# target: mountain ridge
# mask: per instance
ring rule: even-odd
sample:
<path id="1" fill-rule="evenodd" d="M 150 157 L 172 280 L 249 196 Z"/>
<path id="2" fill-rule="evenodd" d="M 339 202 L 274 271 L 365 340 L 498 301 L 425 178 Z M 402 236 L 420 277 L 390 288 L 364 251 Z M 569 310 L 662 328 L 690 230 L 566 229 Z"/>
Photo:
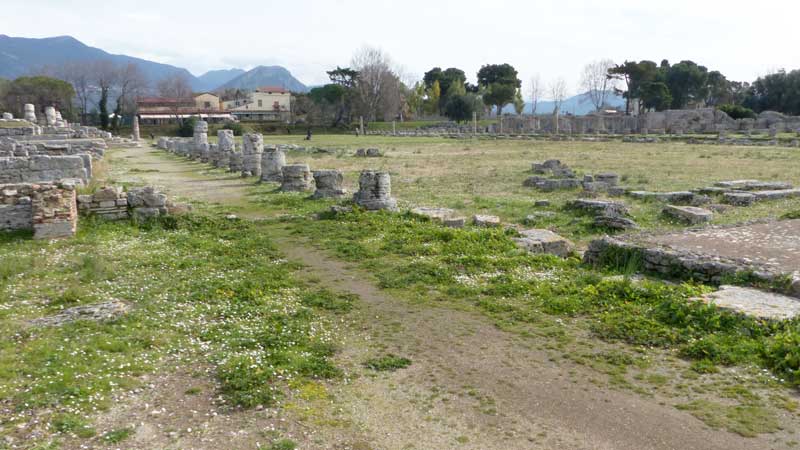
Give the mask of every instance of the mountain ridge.
<path id="1" fill-rule="evenodd" d="M 198 92 L 215 91 L 240 78 L 240 85 L 253 85 L 250 89 L 265 85 L 278 85 L 294 91 L 305 92 L 309 89 L 282 66 L 259 66 L 249 71 L 239 68 L 211 70 L 199 76 L 195 76 L 188 69 L 126 55 L 109 53 L 99 48 L 89 46 L 72 36 L 66 35 L 41 38 L 13 37 L 0 33 L 0 77 L 11 79 L 31 74 L 41 69 L 60 65 L 67 62 L 107 60 L 117 64 L 136 63 L 153 86 L 159 80 L 180 74 L 188 79 L 193 90 Z"/>

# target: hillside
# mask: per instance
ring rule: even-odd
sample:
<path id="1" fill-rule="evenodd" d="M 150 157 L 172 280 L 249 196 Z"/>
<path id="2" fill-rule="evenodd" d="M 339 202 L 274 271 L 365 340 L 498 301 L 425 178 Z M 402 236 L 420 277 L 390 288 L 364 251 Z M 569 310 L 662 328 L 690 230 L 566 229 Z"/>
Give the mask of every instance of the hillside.
<path id="1" fill-rule="evenodd" d="M 259 66 L 233 79 L 219 87 L 219 89 L 233 88 L 244 89 L 254 89 L 263 86 L 279 86 L 294 92 L 307 92 L 308 88 L 298 80 L 286 69 L 280 66 Z"/>
<path id="2" fill-rule="evenodd" d="M 246 72 L 242 69 L 235 68 L 233 69 L 212 70 L 198 77 L 192 82 L 192 89 L 198 92 L 205 91 L 212 91 Z"/>
<path id="3" fill-rule="evenodd" d="M 295 92 L 307 92 L 307 87 L 293 76 L 288 70 L 280 66 L 259 66 L 247 72 L 237 68 L 210 71 L 198 77 L 183 68 L 125 55 L 112 54 L 100 49 L 88 46 L 71 36 L 63 36 L 44 38 L 32 38 L 12 37 L 0 34 L 0 78 L 12 79 L 38 72 L 41 68 L 58 66 L 67 62 L 107 60 L 121 65 L 131 63 L 137 64 L 153 86 L 158 80 L 178 74 L 186 77 L 195 91 L 211 91 L 227 87 L 250 89 L 262 86 L 280 86 Z"/>
<path id="4" fill-rule="evenodd" d="M 46 66 L 57 66 L 66 62 L 108 60 L 118 64 L 136 63 L 149 80 L 157 80 L 177 74 L 181 74 L 192 80 L 196 79 L 188 70 L 166 64 L 158 63 L 125 55 L 119 55 L 111 54 L 100 49 L 88 46 L 70 36 L 61 36 L 41 39 L 13 37 L 5 35 L 0 35 L 0 77 L 11 79 L 30 74 Z"/>

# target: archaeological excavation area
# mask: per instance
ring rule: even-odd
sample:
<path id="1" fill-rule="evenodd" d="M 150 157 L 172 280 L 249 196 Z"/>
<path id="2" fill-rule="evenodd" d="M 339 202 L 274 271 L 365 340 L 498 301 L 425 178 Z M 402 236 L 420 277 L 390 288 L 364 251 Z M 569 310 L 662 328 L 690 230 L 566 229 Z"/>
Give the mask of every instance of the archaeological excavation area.
<path id="1" fill-rule="evenodd" d="M 800 358 L 800 155 L 790 135 L 793 120 L 738 122 L 709 116 L 707 126 L 687 115 L 651 117 L 647 123 L 598 122 L 567 118 L 556 135 L 553 123 L 507 124 L 500 130 L 441 129 L 350 135 L 281 136 L 229 130 L 197 120 L 191 137 L 154 136 L 147 140 L 136 126 L 128 138 L 65 122 L 51 107 L 38 119 L 33 106 L 23 119 L 5 117 L 0 128 L 0 302 L 4 307 L 0 321 L 10 339 L 0 348 L 1 434 L 7 448 L 55 448 L 552 449 L 715 449 L 794 448 L 800 440 Z"/>

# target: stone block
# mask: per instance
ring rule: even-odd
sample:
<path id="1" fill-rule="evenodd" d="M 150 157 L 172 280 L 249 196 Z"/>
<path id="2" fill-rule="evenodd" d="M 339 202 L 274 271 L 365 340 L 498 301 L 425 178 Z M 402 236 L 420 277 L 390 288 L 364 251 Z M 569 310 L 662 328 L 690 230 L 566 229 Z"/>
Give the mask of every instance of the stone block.
<path id="1" fill-rule="evenodd" d="M 552 254 L 559 257 L 566 257 L 572 252 L 573 246 L 571 242 L 557 234 L 549 230 L 543 229 L 529 229 L 520 231 L 520 237 L 515 239 L 517 246 L 531 253 L 540 254 L 544 253 L 548 254 Z"/>
<path id="2" fill-rule="evenodd" d="M 713 213 L 709 210 L 697 207 L 685 206 L 667 205 L 663 210 L 663 214 L 670 217 L 692 225 L 709 222 L 713 219 Z"/>
<path id="3" fill-rule="evenodd" d="M 501 223 L 500 218 L 496 216 L 488 215 L 473 215 L 473 225 L 480 227 L 499 227 Z"/>

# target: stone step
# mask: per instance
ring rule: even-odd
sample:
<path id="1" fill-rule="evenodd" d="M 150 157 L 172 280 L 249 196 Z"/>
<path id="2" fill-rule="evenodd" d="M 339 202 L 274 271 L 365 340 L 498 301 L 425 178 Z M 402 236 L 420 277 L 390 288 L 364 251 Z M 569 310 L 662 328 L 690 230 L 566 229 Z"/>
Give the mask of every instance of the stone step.
<path id="1" fill-rule="evenodd" d="M 703 297 L 694 299 L 713 304 L 721 308 L 733 311 L 757 318 L 775 320 L 785 320 L 792 319 L 800 315 L 800 299 L 779 294 L 767 292 L 752 288 L 724 285 L 719 290 Z"/>

